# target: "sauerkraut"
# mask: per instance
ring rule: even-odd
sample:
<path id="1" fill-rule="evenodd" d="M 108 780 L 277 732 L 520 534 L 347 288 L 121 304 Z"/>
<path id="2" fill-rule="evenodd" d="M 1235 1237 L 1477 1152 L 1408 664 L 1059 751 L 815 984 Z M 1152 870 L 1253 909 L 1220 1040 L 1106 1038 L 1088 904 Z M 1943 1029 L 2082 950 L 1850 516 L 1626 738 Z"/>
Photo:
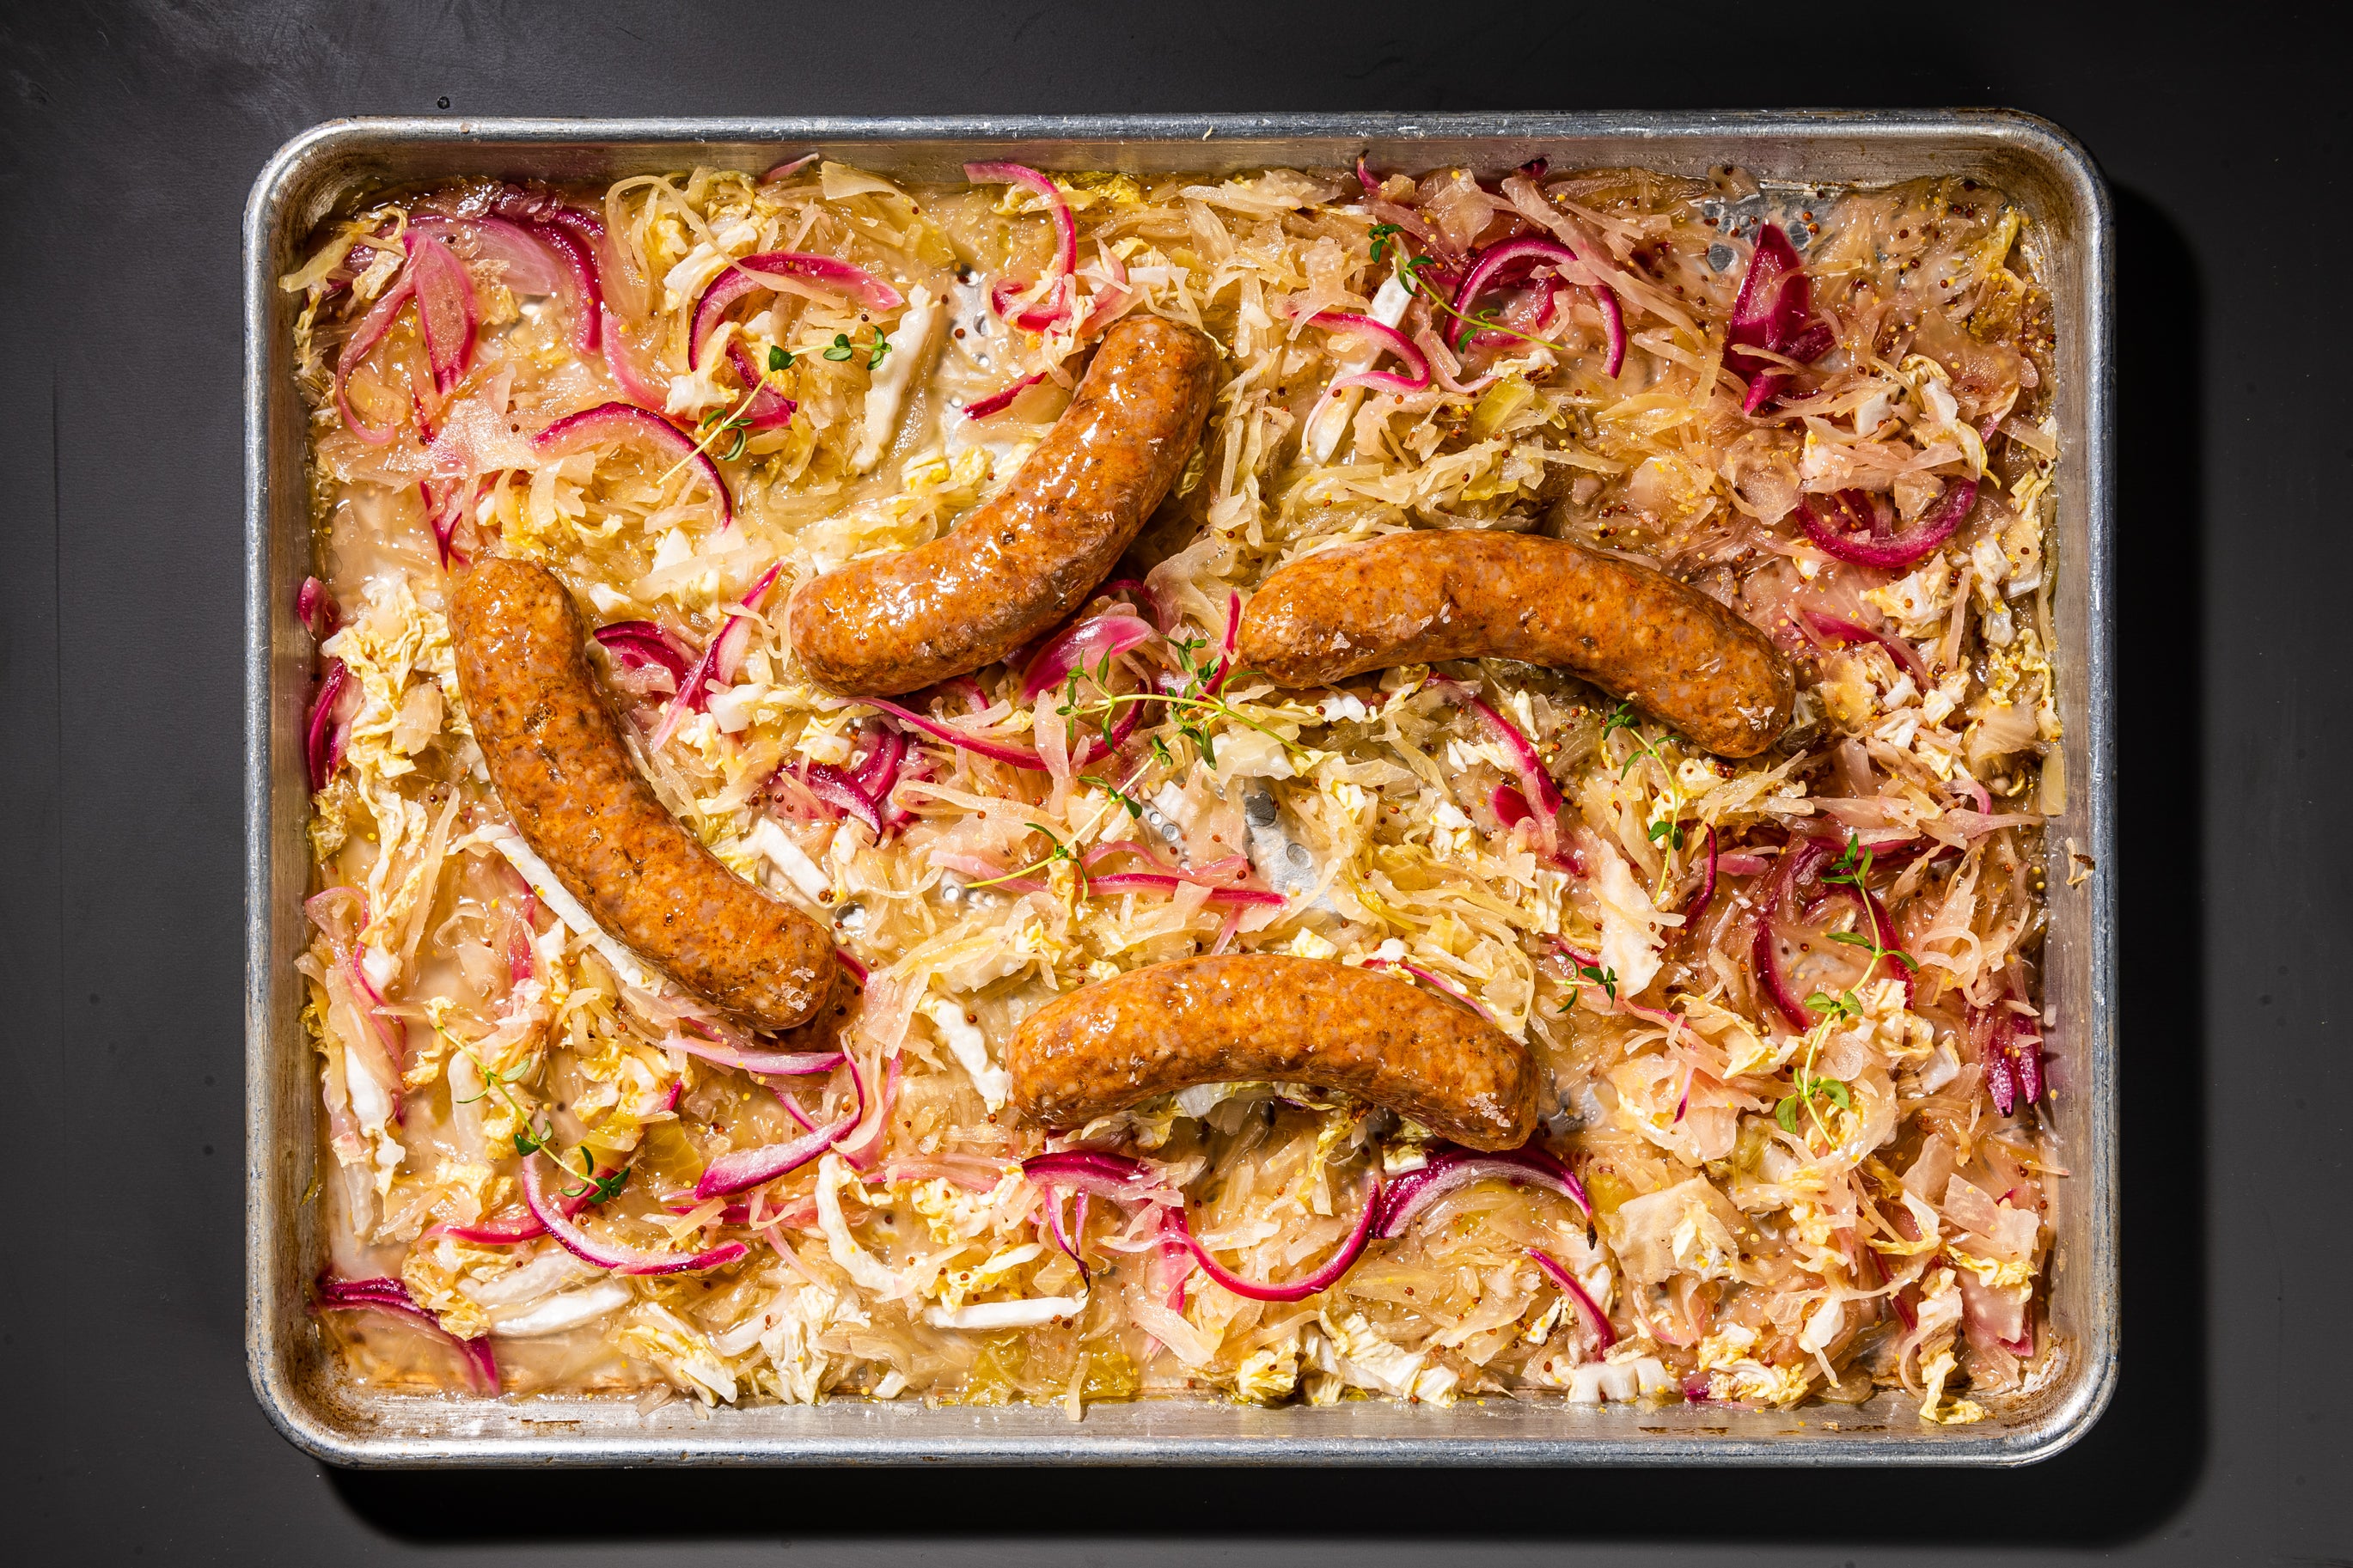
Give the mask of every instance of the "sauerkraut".
<path id="1" fill-rule="evenodd" d="M 323 1101 L 324 1331 L 360 1377 L 407 1389 L 464 1388 L 487 1341 L 503 1388 L 736 1403 L 862 1397 L 1085 1403 L 1192 1391 L 1257 1403 L 1511 1396 L 1788 1405 L 1905 1390 L 1928 1421 L 1968 1421 L 2031 1375 L 2047 1247 L 2041 822 L 2062 798 L 2051 654 L 2052 320 L 2021 209 L 1968 179 L 1846 191 L 1618 171 L 1269 171 L 1192 177 L 1079 172 L 928 189 L 808 160 L 763 177 L 710 168 L 568 192 L 468 183 L 396 195 L 330 226 L 299 273 L 301 374 L 311 395 L 322 694 L 312 730 L 315 938 L 302 962 Z M 1547 1186 L 1484 1180 L 1453 1190 L 1317 1295 L 1288 1304 L 1235 1295 L 1166 1241 L 1169 1209 L 1237 1275 L 1297 1279 L 1348 1237 L 1362 1193 L 1434 1157 L 1428 1133 L 1382 1110 L 1282 1083 L 1210 1085 L 1054 1137 L 1008 1110 L 1000 1046 L 1049 997 L 1143 963 L 1221 950 L 1386 963 L 1475 1001 L 1545 1066 L 1543 1145 L 1581 1178 L 1591 1215 Z M 727 866 L 826 921 L 867 978 L 839 1068 L 766 1080 L 728 1065 L 724 1028 L 593 924 L 520 847 L 470 739 L 444 616 L 448 573 L 486 552 L 546 562 L 612 637 L 596 657 L 657 793 Z M 1662 566 L 1765 627 L 1801 671 L 1797 722 L 1767 755 L 1731 764 L 1559 671 L 1488 661 L 1287 692 L 1225 662 L 1232 609 L 1275 568 L 1340 542 L 1432 527 L 1545 531 Z M 1130 311 L 1198 324 L 1225 353 L 1201 448 L 1075 637 L 905 700 L 929 731 L 806 679 L 779 613 L 794 583 L 853 558 L 928 542 L 1006 482 L 1061 409 L 1093 338 Z M 522 1159 L 553 1161 L 569 1222 L 625 1247 L 725 1262 L 634 1276 L 577 1258 L 522 1206 Z M 1071 1148 L 1134 1156 L 1156 1196 L 1082 1202 L 1028 1176 L 1024 1158 Z M 854 1116 L 858 1132 L 771 1183 L 699 1202 L 712 1162 Z M 678 437 L 550 455 L 532 438 L 559 417 L 614 401 L 654 411 Z M 1431 675 L 1470 685 L 1532 745 L 1564 805 L 1535 820 L 1521 757 Z M 1833 545 L 1911 539 L 1964 484 L 1965 518 L 1914 564 L 1861 565 Z M 1735 330 L 1756 258 L 1789 251 L 1781 324 Z M 1574 257 L 1459 293 L 1492 247 L 1533 237 Z M 1391 325 L 1427 363 L 1409 376 L 1377 333 L 1329 331 L 1327 311 Z"/>

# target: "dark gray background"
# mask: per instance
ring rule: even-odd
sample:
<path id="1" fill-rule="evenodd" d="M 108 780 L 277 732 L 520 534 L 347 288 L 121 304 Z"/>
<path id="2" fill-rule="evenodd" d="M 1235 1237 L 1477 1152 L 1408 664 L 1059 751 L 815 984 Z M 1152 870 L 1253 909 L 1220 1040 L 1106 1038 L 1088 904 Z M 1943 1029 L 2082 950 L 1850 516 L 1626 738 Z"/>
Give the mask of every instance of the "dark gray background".
<path id="1" fill-rule="evenodd" d="M 64 3 L 0 5 L 0 1013 L 6 1093 L 5 1551 L 18 1562 L 413 1562 L 1282 1563 L 1542 1563 L 2350 1562 L 2346 1175 L 2348 909 L 2345 832 L 2348 395 L 2346 49 L 2325 6 L 2210 5 L 2187 23 L 2142 8 L 1934 3 L 1432 5 L 892 5 Z M 2119 607 L 2124 789 L 2125 1375 L 2113 1410 L 2073 1453 L 2024 1472 L 1487 1474 L 1115 1472 L 339 1475 L 281 1443 L 253 1404 L 239 1356 L 239 214 L 259 165 L 293 132 L 346 113 L 706 114 L 1419 108 L 1743 107 L 2015 106 L 2053 118 L 2085 140 L 2116 186 L 2123 335 Z"/>

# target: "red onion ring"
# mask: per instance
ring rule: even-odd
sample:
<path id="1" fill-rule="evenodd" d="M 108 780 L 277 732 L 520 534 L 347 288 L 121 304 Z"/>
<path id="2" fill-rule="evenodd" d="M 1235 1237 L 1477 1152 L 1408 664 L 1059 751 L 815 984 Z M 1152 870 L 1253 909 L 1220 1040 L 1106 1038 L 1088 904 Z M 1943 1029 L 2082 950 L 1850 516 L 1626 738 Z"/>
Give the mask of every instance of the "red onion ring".
<path id="1" fill-rule="evenodd" d="M 749 430 L 762 431 L 788 426 L 797 410 L 797 401 L 783 395 L 766 381 L 740 339 L 731 339 L 725 353 L 742 384 L 753 395 L 739 417 Z"/>
<path id="2" fill-rule="evenodd" d="M 1242 612 L 1242 603 L 1239 592 L 1229 592 L 1225 630 L 1221 640 L 1219 666 L 1205 689 L 1211 697 L 1220 694 L 1233 670 L 1238 649 L 1239 634 Z"/>
<path id="3" fill-rule="evenodd" d="M 1077 268 L 1076 223 L 1066 199 L 1050 178 L 1033 168 L 1008 162 L 976 162 L 965 164 L 965 179 L 976 184 L 1006 183 L 1022 186 L 1048 201 L 1057 236 L 1057 252 L 1051 270 L 1036 283 L 1029 307 L 1008 315 L 1009 296 L 1000 292 L 1013 279 L 1004 279 L 991 293 L 992 309 L 1001 317 L 1027 330 L 1040 331 L 1063 320 L 1071 312 L 1072 278 Z"/>
<path id="4" fill-rule="evenodd" d="M 845 1118 L 784 1143 L 732 1151 L 711 1163 L 698 1182 L 693 1194 L 698 1202 L 728 1195 L 756 1186 L 799 1168 L 828 1151 L 854 1128 L 863 1112 L 862 1102 Z"/>
<path id="5" fill-rule="evenodd" d="M 723 529 L 733 526 L 733 500 L 716 465 L 691 437 L 657 413 L 626 402 L 611 401 L 557 419 L 533 437 L 533 450 L 541 457 L 558 458 L 635 440 L 657 447 L 692 467 L 712 488 Z"/>
<path id="6" fill-rule="evenodd" d="M 1444 1195 L 1481 1180 L 1494 1179 L 1544 1186 L 1568 1199 L 1588 1218 L 1592 1211 L 1589 1197 L 1568 1167 L 1539 1145 L 1530 1144 L 1514 1151 L 1482 1154 L 1448 1144 L 1433 1150 L 1429 1164 L 1398 1176 L 1387 1187 L 1374 1230 L 1382 1240 L 1401 1237 L 1416 1217 Z"/>
<path id="7" fill-rule="evenodd" d="M 657 666 L 668 671 L 675 680 L 682 679 L 700 656 L 678 635 L 648 619 L 609 624 L 596 630 L 592 635 L 595 640 L 606 647 L 618 661 L 631 668 Z"/>
<path id="8" fill-rule="evenodd" d="M 1522 265 L 1541 262 L 1583 264 L 1574 249 L 1556 240 L 1531 237 L 1503 240 L 1479 253 L 1456 296 L 1453 308 L 1466 320 L 1474 320 L 1473 308 L 1478 294 L 1497 280 L 1504 270 Z M 1603 316 L 1609 352 L 1603 372 L 1613 379 L 1621 372 L 1629 342 L 1622 310 L 1614 291 L 1607 286 L 1583 286 Z"/>
<path id="9" fill-rule="evenodd" d="M 1032 702 L 1041 692 L 1060 687 L 1073 668 L 1091 668 L 1104 658 L 1116 658 L 1156 636 L 1155 628 L 1137 616 L 1120 611 L 1112 611 L 1073 624 L 1046 643 L 1029 661 L 1023 679 L 1022 701 Z"/>
<path id="10" fill-rule="evenodd" d="M 1558 855 L 1560 847 L 1557 817 L 1566 804 L 1535 747 L 1525 735 L 1480 696 L 1477 687 L 1444 677 L 1431 676 L 1423 685 L 1444 693 L 1452 700 L 1471 708 L 1504 748 L 1521 784 L 1523 804 L 1533 802 L 1536 809 L 1531 813 L 1547 855 Z"/>
<path id="11" fill-rule="evenodd" d="M 950 745 L 1024 771 L 1049 772 L 1045 760 L 1037 752 L 990 740 L 882 699 L 863 697 L 859 700 Z M 1129 703 L 1113 725 L 1109 745 L 1104 744 L 1102 737 L 1091 731 L 1071 763 L 1073 769 L 1082 769 L 1114 752 L 1134 731 L 1140 718 L 1140 705 Z"/>
<path id="12" fill-rule="evenodd" d="M 1021 378 L 997 392 L 967 405 L 962 412 L 966 418 L 976 420 L 986 419 L 1010 407 L 1024 391 L 1048 379 L 1046 373 L 1040 372 Z"/>
<path id="13" fill-rule="evenodd" d="M 330 658 L 323 671 L 321 687 L 311 710 L 306 727 L 305 753 L 312 791 L 320 790 L 340 766 L 350 731 L 350 721 L 334 721 L 332 711 L 349 679 L 347 666 L 339 658 Z"/>
<path id="14" fill-rule="evenodd" d="M 1795 249 L 1780 226 L 1766 224 L 1759 232 L 1735 306 L 1728 330 L 1725 365 L 1747 384 L 1742 412 L 1754 416 L 1771 401 L 1789 373 L 1744 349 L 1757 348 L 1803 362 L 1820 357 L 1832 344 L 1828 330 L 1808 331 L 1806 324 L 1812 313 L 1810 284 Z"/>
<path id="15" fill-rule="evenodd" d="M 1882 538 L 1841 531 L 1814 507 L 1813 498 L 1801 496 L 1796 510 L 1808 539 L 1834 558 L 1854 564 L 1890 570 L 1905 570 L 1917 565 L 1952 536 L 1970 511 L 1976 498 L 1978 480 L 1966 479 L 1952 481 L 1936 505 L 1908 531 Z M 1835 497 L 1841 519 L 1851 521 L 1870 504 L 1850 499 L 1862 492 L 1841 492 Z"/>
<path id="16" fill-rule="evenodd" d="M 1363 1182 L 1363 1202 L 1354 1228 L 1333 1257 L 1309 1274 L 1294 1281 L 1278 1284 L 1250 1281 L 1225 1268 L 1192 1234 L 1182 1207 L 1166 1210 L 1163 1221 L 1164 1234 L 1179 1236 L 1199 1267 L 1224 1289 L 1250 1300 L 1270 1302 L 1294 1302 L 1329 1289 L 1346 1274 L 1362 1254 L 1381 1203 L 1382 1190 L 1378 1176 L 1368 1172 Z"/>
<path id="17" fill-rule="evenodd" d="M 649 751 L 659 751 L 690 711 L 701 711 L 707 706 L 709 690 L 715 676 L 731 676 L 742 660 L 749 637 L 749 621 L 744 617 L 733 616 L 712 638 L 702 657 L 681 680 L 677 692 L 648 742 Z M 743 608 L 754 611 L 782 569 L 778 562 L 761 576 L 740 602 Z"/>
<path id="18" fill-rule="evenodd" d="M 738 300 L 761 289 L 775 290 L 781 282 L 801 280 L 846 296 L 875 311 L 897 310 L 906 302 L 899 291 L 861 268 L 832 257 L 789 251 L 772 251 L 744 257 L 716 276 L 697 300 L 690 320 L 689 369 L 699 370 L 710 339 L 724 311 Z"/>
<path id="19" fill-rule="evenodd" d="M 1367 958 L 1362 966 L 1368 969 L 1393 969 L 1400 971 L 1468 1008 L 1491 1025 L 1502 1026 L 1493 1014 L 1458 985 L 1435 973 L 1404 961 L 1381 958 Z"/>
<path id="20" fill-rule="evenodd" d="M 574 1224 L 546 1194 L 540 1172 L 542 1153 L 526 1154 L 522 1163 L 525 1202 L 558 1244 L 586 1263 L 627 1276 L 648 1276 L 711 1269 L 737 1260 L 747 1255 L 750 1247 L 741 1242 L 729 1242 L 693 1255 L 660 1254 L 599 1240 Z"/>
<path id="21" fill-rule="evenodd" d="M 479 308 L 467 269 L 447 245 L 434 237 L 411 233 L 405 239 L 419 321 L 437 391 L 447 396 L 460 382 L 472 359 Z"/>
<path id="22" fill-rule="evenodd" d="M 1606 1352 L 1617 1342 L 1617 1335 L 1604 1312 L 1567 1268 L 1542 1249 L 1529 1247 L 1526 1254 L 1576 1305 L 1596 1332 L 1600 1349 Z"/>
<path id="23" fill-rule="evenodd" d="M 1693 931 L 1710 905 L 1716 886 L 1718 871 L 1718 842 L 1715 829 L 1712 824 L 1704 827 L 1707 852 L 1704 879 L 1697 895 L 1683 912 L 1684 918 L 1683 931 Z"/>
<path id="24" fill-rule="evenodd" d="M 494 1395 L 501 1392 L 501 1377 L 495 1356 L 487 1338 L 467 1341 L 445 1329 L 438 1318 L 417 1303 L 405 1283 L 385 1277 L 351 1282 L 321 1278 L 311 1310 L 371 1310 L 413 1321 L 458 1348 L 467 1362 L 470 1376 Z"/>
<path id="25" fill-rule="evenodd" d="M 600 311 L 603 357 L 611 374 L 628 397 L 638 404 L 656 408 L 667 405 L 667 384 L 657 385 L 637 363 L 617 317 L 607 308 Z"/>

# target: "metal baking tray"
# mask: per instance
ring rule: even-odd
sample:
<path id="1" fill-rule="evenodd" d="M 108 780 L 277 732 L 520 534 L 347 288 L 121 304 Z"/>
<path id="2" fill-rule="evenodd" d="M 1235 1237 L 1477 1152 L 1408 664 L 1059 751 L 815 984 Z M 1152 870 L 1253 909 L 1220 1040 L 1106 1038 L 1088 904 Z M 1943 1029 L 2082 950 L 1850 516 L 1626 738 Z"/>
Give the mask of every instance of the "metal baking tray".
<path id="1" fill-rule="evenodd" d="M 1894 112 L 1335 114 L 721 120 L 344 120 L 320 125 L 286 143 L 260 174 L 245 215 L 247 456 L 247 1354 L 258 1398 L 285 1436 L 321 1459 L 360 1466 L 976 1463 L 1518 1465 L 1666 1463 L 2014 1465 L 2053 1455 L 2090 1428 L 2115 1388 L 2119 1342 L 2111 557 L 2113 224 L 2106 185 L 2082 145 L 2050 123 L 2018 112 Z M 2061 441 L 2055 601 L 2068 807 L 2048 832 L 2052 926 L 2046 948 L 2056 1142 L 2070 1176 L 2056 1185 L 2051 1302 L 2055 1347 L 2037 1385 L 1968 1427 L 1924 1426 L 1907 1398 L 1781 1411 L 1467 1400 L 1449 1410 L 1370 1402 L 1261 1410 L 1209 1398 L 1095 1405 L 1075 1424 L 1058 1407 L 957 1407 L 848 1400 L 814 1406 L 700 1409 L 674 1403 L 643 1417 L 628 1399 L 396 1394 L 356 1384 L 330 1356 L 304 1306 L 323 1252 L 310 1188 L 319 1149 L 315 1070 L 301 1024 L 301 899 L 308 873 L 302 730 L 311 653 L 292 608 L 311 560 L 303 407 L 290 367 L 294 300 L 275 285 L 316 223 L 388 186 L 467 175 L 582 182 L 706 163 L 757 170 L 811 149 L 906 180 L 953 180 L 975 153 L 1058 169 L 1229 172 L 1268 165 L 1345 166 L 1362 151 L 1379 165 L 1420 169 L 1451 163 L 1499 173 L 1541 154 L 1556 168 L 1632 164 L 1688 174 L 1735 163 L 1769 182 L 1877 184 L 1935 173 L 1982 177 L 2021 201 L 2037 223 L 2039 270 L 2055 302 Z"/>

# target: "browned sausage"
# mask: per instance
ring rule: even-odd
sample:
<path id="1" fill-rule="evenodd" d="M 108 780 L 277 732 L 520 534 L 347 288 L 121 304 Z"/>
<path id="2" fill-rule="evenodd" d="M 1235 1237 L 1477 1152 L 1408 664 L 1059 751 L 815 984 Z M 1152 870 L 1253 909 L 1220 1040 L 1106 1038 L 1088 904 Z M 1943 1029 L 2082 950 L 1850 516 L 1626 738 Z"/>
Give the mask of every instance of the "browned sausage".
<path id="1" fill-rule="evenodd" d="M 1328 684 L 1362 672 L 1411 663 L 1491 656 L 1567 668 L 1638 704 L 1710 751 L 1731 758 L 1754 755 L 1768 747 L 1790 721 L 1795 674 L 1764 633 L 1712 598 L 1657 571 L 1600 554 L 1570 542 L 1525 534 L 1458 530 L 1400 533 L 1326 550 L 1278 571 L 1261 585 L 1245 610 L 1240 641 L 1241 663 L 1286 686 Z"/>
<path id="2" fill-rule="evenodd" d="M 837 968 L 829 935 L 809 919 L 734 875 L 665 810 L 629 757 L 616 721 L 601 698 L 585 650 L 589 635 L 567 591 L 552 572 L 531 563 L 496 558 L 482 560 L 455 584 L 449 616 L 461 695 L 497 791 L 524 838 L 605 930 L 689 989 L 763 1030 L 786 1030 L 808 1019 L 829 996 Z"/>
<path id="3" fill-rule="evenodd" d="M 1467 1147 L 1485 1151 L 1517 1148 L 1531 1135 L 1536 1113 L 1537 1069 L 1525 1048 L 1469 1010 L 1405 980 L 1332 963 L 1269 953 L 1187 959 L 1153 965 L 1082 988 L 1048 1005 L 1024 1021 L 1006 1055 L 1015 1105 L 1050 1126 L 1072 1127 L 1155 1096 L 1205 1083 L 1237 1080 L 1290 1081 L 1349 1093 L 1390 1109 Z"/>
<path id="4" fill-rule="evenodd" d="M 1145 316 L 1123 321 L 1108 331 L 1070 405 L 1003 493 L 976 510 L 948 535 L 912 550 L 854 563 L 804 584 L 792 597 L 788 623 L 794 648 L 817 682 L 843 696 L 887 696 L 909 691 L 987 666 L 1051 627 L 1084 602 L 1171 487 L 1197 442 L 1209 405 L 1217 348 L 1206 335 L 1181 323 Z"/>

